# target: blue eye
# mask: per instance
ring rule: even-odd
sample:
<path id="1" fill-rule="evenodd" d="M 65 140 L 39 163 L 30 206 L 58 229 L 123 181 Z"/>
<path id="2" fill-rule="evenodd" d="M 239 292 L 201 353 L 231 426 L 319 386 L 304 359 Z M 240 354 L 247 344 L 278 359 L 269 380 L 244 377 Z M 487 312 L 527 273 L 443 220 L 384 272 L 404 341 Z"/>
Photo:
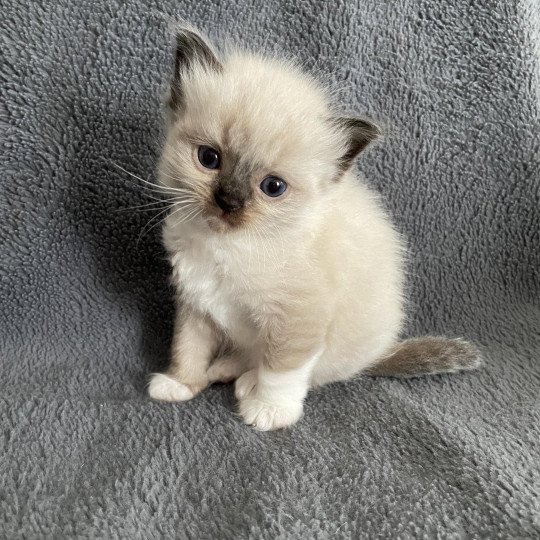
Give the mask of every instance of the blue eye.
<path id="1" fill-rule="evenodd" d="M 271 197 L 278 197 L 282 195 L 286 191 L 287 187 L 287 183 L 279 177 L 273 176 L 268 176 L 262 180 L 260 185 L 260 189 L 267 195 Z"/>
<path id="2" fill-rule="evenodd" d="M 220 166 L 220 157 L 219 152 L 212 148 L 208 146 L 200 146 L 198 149 L 198 159 L 202 166 L 208 169 L 218 169 Z"/>

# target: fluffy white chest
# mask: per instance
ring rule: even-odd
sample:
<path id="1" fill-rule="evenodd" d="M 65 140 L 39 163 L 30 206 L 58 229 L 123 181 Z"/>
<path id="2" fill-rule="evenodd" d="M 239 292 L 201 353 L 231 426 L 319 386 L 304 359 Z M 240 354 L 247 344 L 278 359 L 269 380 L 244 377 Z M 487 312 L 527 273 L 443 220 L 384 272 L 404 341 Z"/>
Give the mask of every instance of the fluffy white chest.
<path id="1" fill-rule="evenodd" d="M 184 300 L 202 312 L 207 314 L 237 342 L 251 342 L 254 338 L 253 334 L 254 328 L 250 321 L 249 310 L 242 298 L 245 298 L 234 279 L 234 271 L 223 257 L 207 248 L 199 246 L 188 246 L 175 252 L 172 257 L 174 283 L 181 289 Z"/>

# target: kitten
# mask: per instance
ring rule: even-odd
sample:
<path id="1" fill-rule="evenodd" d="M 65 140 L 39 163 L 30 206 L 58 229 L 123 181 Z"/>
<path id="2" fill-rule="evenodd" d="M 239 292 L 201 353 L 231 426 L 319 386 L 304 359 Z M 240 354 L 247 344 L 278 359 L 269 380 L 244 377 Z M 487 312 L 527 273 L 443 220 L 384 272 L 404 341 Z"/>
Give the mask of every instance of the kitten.
<path id="1" fill-rule="evenodd" d="M 179 292 L 171 361 L 167 374 L 154 374 L 148 387 L 151 398 L 168 401 L 188 401 L 213 382 L 235 381 L 235 392 L 243 421 L 261 430 L 283 428 L 299 421 L 309 388 L 353 377 L 363 372 L 372 375 L 411 376 L 475 368 L 481 363 L 477 348 L 462 340 L 430 337 L 398 341 L 403 319 L 403 245 L 373 193 L 360 183 L 351 170 L 355 157 L 380 135 L 378 127 L 366 120 L 337 117 L 323 88 L 291 63 L 237 52 L 221 59 L 196 31 L 184 27 L 177 32 L 175 69 L 170 92 L 170 122 L 160 168 L 160 183 L 174 205 L 164 224 L 163 241 L 171 257 L 173 281 Z"/>

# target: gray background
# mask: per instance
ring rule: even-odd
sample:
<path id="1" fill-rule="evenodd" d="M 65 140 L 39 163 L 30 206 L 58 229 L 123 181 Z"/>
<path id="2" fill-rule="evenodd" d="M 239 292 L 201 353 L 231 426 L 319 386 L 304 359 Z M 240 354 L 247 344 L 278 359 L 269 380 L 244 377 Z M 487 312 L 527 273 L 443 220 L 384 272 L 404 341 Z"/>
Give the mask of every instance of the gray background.
<path id="1" fill-rule="evenodd" d="M 1 537 L 259 538 L 539 537 L 539 364 L 540 14 L 536 0 L 522 1 L 275 1 L 85 1 L 31 2 L 2 0 L 0 255 L 0 533 Z M 363 379 L 320 389 L 308 396 L 305 419 L 291 431 L 260 434 L 242 425 L 235 415 L 231 387 L 214 387 L 190 403 L 174 405 L 151 403 L 144 392 L 148 374 L 166 365 L 172 310 L 168 270 L 157 227 L 139 236 L 152 214 L 125 208 L 149 201 L 144 190 L 110 164 L 110 159 L 142 177 L 153 179 L 162 133 L 160 98 L 172 68 L 168 24 L 169 15 L 182 15 L 218 39 L 296 55 L 310 69 L 335 85 L 344 109 L 380 119 L 390 130 L 386 141 L 366 154 L 359 166 L 382 197 L 410 244 L 410 336 L 433 332 L 466 336 L 484 347 L 488 365 L 481 372 L 416 380 Z"/>

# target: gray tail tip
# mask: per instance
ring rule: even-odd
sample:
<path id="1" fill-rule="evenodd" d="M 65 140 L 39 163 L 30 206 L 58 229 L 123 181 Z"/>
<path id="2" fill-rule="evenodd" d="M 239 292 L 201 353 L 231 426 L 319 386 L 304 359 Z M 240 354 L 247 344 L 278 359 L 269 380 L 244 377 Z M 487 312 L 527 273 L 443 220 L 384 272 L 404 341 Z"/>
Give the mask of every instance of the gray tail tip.
<path id="1" fill-rule="evenodd" d="M 456 338 L 447 340 L 455 347 L 453 355 L 456 360 L 456 362 L 458 369 L 465 370 L 473 370 L 478 369 L 484 365 L 484 358 L 479 348 L 474 344 L 462 338 Z"/>
<path id="2" fill-rule="evenodd" d="M 397 344 L 389 354 L 367 369 L 365 373 L 372 376 L 410 377 L 476 370 L 482 366 L 484 362 L 480 349 L 472 343 L 461 338 L 450 338 L 435 336 L 427 336 L 423 337 L 407 339 Z"/>

